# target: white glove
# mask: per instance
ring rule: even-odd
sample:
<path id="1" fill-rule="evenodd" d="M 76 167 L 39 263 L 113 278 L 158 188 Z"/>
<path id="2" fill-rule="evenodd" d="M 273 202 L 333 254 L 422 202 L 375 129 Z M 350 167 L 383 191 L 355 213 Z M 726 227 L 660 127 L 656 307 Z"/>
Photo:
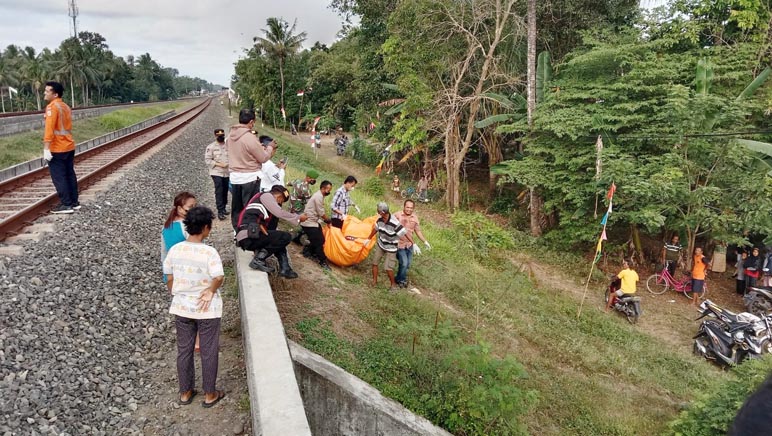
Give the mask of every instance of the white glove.
<path id="1" fill-rule="evenodd" d="M 424 242 L 427 250 L 431 250 L 432 248 L 429 242 L 427 241 Z"/>
<path id="2" fill-rule="evenodd" d="M 361 214 L 361 212 L 360 208 L 356 205 L 354 205 L 355 210 L 356 208 L 357 213 Z"/>
<path id="3" fill-rule="evenodd" d="M 413 244 L 412 247 L 413 254 L 417 256 L 421 255 L 421 251 L 420 247 L 416 244 Z"/>
<path id="4" fill-rule="evenodd" d="M 43 158 L 48 162 L 50 162 L 51 161 L 53 157 L 51 151 L 50 153 L 50 149 L 44 149 L 43 152 Z"/>

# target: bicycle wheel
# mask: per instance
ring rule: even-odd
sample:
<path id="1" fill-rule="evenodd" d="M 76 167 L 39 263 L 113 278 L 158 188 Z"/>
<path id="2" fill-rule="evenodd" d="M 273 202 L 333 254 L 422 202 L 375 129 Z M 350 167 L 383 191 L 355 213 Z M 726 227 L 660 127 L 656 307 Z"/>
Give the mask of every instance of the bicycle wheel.
<path id="1" fill-rule="evenodd" d="M 683 296 L 691 300 L 693 299 L 693 297 L 694 293 L 693 293 L 691 288 L 691 284 L 688 284 L 687 287 L 682 293 Z M 707 292 L 708 290 L 707 283 L 703 283 L 703 290 L 701 294 L 699 294 L 699 296 L 698 300 L 702 300 L 706 299 Z"/>
<path id="2" fill-rule="evenodd" d="M 646 282 L 646 286 L 650 293 L 657 295 L 662 294 L 668 290 L 669 284 L 662 274 L 657 273 L 652 275 L 648 278 Z"/>
<path id="3" fill-rule="evenodd" d="M 409 194 L 408 190 L 403 190 L 400 192 L 401 198 L 405 199 L 408 198 Z"/>

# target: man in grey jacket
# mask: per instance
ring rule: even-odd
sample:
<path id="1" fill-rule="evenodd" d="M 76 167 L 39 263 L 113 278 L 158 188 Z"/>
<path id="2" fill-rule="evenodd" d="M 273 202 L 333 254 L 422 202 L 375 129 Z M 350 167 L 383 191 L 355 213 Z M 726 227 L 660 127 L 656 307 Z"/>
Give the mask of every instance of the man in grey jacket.
<path id="1" fill-rule="evenodd" d="M 275 140 L 267 144 L 261 145 L 252 130 L 255 123 L 255 112 L 250 109 L 242 109 L 239 114 L 239 124 L 231 126 L 228 137 L 228 153 L 230 173 L 230 182 L 232 186 L 232 205 L 231 218 L 233 229 L 237 230 L 239 215 L 254 194 L 258 192 L 260 182 L 258 176 L 262 164 L 270 159 L 273 150 L 276 146 Z"/>

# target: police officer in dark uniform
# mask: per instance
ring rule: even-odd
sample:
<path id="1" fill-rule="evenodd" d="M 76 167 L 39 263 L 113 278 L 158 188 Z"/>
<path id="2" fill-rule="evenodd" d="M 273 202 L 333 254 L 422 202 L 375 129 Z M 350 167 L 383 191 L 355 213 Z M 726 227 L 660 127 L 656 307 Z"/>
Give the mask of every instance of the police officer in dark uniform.
<path id="1" fill-rule="evenodd" d="M 289 193 L 284 186 L 276 185 L 269 192 L 255 194 L 248 203 L 239 217 L 236 238 L 237 243 L 242 249 L 255 252 L 255 256 L 249 265 L 250 267 L 270 274 L 275 269 L 266 264 L 266 259 L 272 255 L 276 256 L 280 269 L 279 274 L 286 278 L 295 278 L 299 277 L 291 268 L 286 248 L 293 237 L 288 232 L 277 230 L 269 230 L 276 219 L 282 219 L 296 226 L 308 219 L 305 214 L 298 215 L 282 209 L 282 204 L 290 199 Z"/>

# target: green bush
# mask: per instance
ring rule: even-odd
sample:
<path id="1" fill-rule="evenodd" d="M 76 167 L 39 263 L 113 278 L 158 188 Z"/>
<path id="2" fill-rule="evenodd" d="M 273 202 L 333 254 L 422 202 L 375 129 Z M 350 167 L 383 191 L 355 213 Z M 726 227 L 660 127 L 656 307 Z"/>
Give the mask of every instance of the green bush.
<path id="1" fill-rule="evenodd" d="M 767 356 L 763 359 L 746 361 L 733 370 L 735 378 L 721 383 L 710 383 L 706 380 L 705 386 L 706 392 L 691 404 L 688 410 L 682 412 L 679 417 L 669 424 L 672 434 L 676 436 L 712 436 L 725 435 L 737 412 L 747 397 L 756 390 L 772 370 L 772 357 Z"/>
<path id="2" fill-rule="evenodd" d="M 454 226 L 463 236 L 477 252 L 481 256 L 487 256 L 489 250 L 494 249 L 512 249 L 516 246 L 512 234 L 498 226 L 482 214 L 474 212 L 465 212 L 461 211 L 454 214 L 451 219 Z"/>
<path id="3" fill-rule="evenodd" d="M 381 155 L 376 151 L 374 147 L 365 140 L 361 138 L 356 138 L 348 145 L 354 158 L 368 165 L 373 166 L 377 165 L 381 159 Z"/>
<path id="4" fill-rule="evenodd" d="M 377 198 L 382 198 L 385 193 L 385 189 L 382 181 L 377 177 L 372 177 L 367 179 L 363 185 L 363 190 L 370 195 Z"/>

